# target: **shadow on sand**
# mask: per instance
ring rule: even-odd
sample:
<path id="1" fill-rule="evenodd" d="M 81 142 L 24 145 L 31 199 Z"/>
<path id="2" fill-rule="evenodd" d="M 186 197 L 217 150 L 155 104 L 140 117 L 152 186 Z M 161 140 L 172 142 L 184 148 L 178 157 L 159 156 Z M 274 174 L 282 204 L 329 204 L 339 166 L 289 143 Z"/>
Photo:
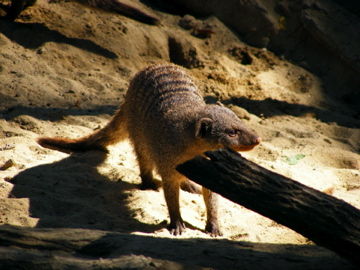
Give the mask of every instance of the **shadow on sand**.
<path id="1" fill-rule="evenodd" d="M 132 212 L 127 206 L 127 191 L 138 188 L 136 185 L 131 184 L 120 181 L 112 181 L 99 173 L 96 167 L 106 159 L 106 154 L 99 151 L 90 151 L 85 153 L 75 154 L 54 163 L 41 165 L 27 169 L 14 177 L 12 181 L 14 187 L 11 193 L 11 197 L 22 198 L 29 198 L 30 202 L 30 207 L 29 211 L 32 217 L 39 218 L 38 227 L 86 228 L 127 232 L 141 231 L 146 232 L 152 232 L 163 227 L 165 225 L 151 225 L 140 223 L 132 217 Z"/>
<path id="2" fill-rule="evenodd" d="M 53 269 L 55 264 L 57 269 L 197 269 L 238 269 L 269 270 L 274 269 L 285 270 L 306 269 L 329 270 L 355 270 L 356 268 L 340 258 L 335 254 L 315 245 L 301 245 L 256 243 L 223 239 L 211 239 L 157 238 L 152 236 L 128 234 L 105 231 L 82 229 L 65 229 L 61 228 L 55 229 L 21 228 L 10 226 L 0 226 L 0 240 L 4 247 L 0 249 L 0 269 Z"/>
<path id="3" fill-rule="evenodd" d="M 9 121 L 19 116 L 24 115 L 28 115 L 40 120 L 53 121 L 58 121 L 62 119 L 66 116 L 83 116 L 87 115 L 89 116 L 93 115 L 94 116 L 102 114 L 106 114 L 113 115 L 116 110 L 119 106 L 106 105 L 100 106 L 95 106 L 92 108 L 87 109 L 73 108 L 61 108 L 47 107 L 49 108 L 43 107 L 33 107 L 23 106 L 15 106 L 4 110 L 0 110 L 0 119 L 2 118 Z"/>
<path id="4" fill-rule="evenodd" d="M 9 39 L 28 49 L 36 49 L 48 42 L 64 43 L 87 51 L 93 53 L 100 55 L 107 58 L 114 59 L 118 58 L 115 53 L 107 49 L 102 47 L 94 42 L 90 40 L 75 38 L 68 37 L 59 32 L 55 30 L 51 30 L 43 24 L 39 23 L 27 23 L 11 22 L 4 20 L 0 20 L 0 32 L 4 34 Z"/>
<path id="5" fill-rule="evenodd" d="M 315 107 L 301 104 L 295 104 L 277 100 L 269 98 L 262 100 L 252 100 L 245 98 L 232 98 L 227 100 L 223 101 L 224 104 L 233 104 L 241 107 L 258 116 L 263 116 L 267 118 L 280 115 L 289 115 L 297 117 L 307 114 L 312 114 L 315 118 L 327 123 L 335 122 L 339 125 L 352 128 L 360 128 L 360 120 L 357 116 L 353 116 Z M 359 111 L 359 117 L 360 115 L 360 109 Z"/>

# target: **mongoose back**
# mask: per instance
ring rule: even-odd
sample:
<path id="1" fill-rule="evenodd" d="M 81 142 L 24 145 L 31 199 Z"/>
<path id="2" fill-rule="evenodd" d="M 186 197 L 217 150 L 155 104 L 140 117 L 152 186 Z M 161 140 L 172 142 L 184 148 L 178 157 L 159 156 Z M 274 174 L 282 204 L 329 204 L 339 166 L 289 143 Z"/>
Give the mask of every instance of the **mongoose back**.
<path id="1" fill-rule="evenodd" d="M 123 103 L 110 122 L 103 128 L 85 137 L 78 139 L 50 138 L 40 138 L 38 141 L 41 146 L 66 152 L 83 151 L 94 149 L 106 150 L 106 146 L 117 142 L 129 137 L 134 147 L 139 165 L 143 188 L 156 188 L 156 183 L 153 178 L 154 169 L 160 174 L 170 218 L 169 230 L 175 236 L 184 232 L 185 226 L 180 214 L 179 201 L 179 191 L 181 183 L 188 181 L 185 177 L 176 171 L 175 166 L 207 151 L 227 147 L 240 151 L 250 150 L 260 142 L 260 138 L 252 131 L 246 128 L 240 119 L 229 109 L 223 106 L 215 104 L 206 104 L 191 79 L 182 68 L 171 64 L 157 64 L 149 67 L 137 73 L 131 82 Z M 217 214 L 217 196 L 208 190 L 202 187 L 203 195 L 207 211 L 207 220 L 205 230 L 212 235 L 220 235 Z"/>

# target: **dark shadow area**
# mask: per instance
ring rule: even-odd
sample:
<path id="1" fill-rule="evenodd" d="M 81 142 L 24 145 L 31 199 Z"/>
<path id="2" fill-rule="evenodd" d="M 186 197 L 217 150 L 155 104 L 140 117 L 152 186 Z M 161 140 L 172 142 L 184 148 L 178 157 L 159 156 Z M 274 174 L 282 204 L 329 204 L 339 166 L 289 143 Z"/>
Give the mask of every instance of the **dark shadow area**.
<path id="1" fill-rule="evenodd" d="M 116 110 L 118 106 L 105 105 L 103 106 L 96 106 L 93 108 L 86 109 L 72 108 L 57 108 L 47 107 L 49 108 L 43 107 L 35 107 L 17 106 L 11 107 L 5 110 L 0 111 L 0 117 L 8 121 L 13 119 L 21 115 L 28 115 L 41 120 L 56 121 L 61 120 L 63 117 L 71 115 L 74 116 L 91 115 L 108 114 L 113 115 Z"/>
<path id="2" fill-rule="evenodd" d="M 26 23 L 10 22 L 3 19 L 0 22 L 0 32 L 4 34 L 9 39 L 28 49 L 36 49 L 43 45 L 44 43 L 49 42 L 64 43 L 102 56 L 107 58 L 114 59 L 118 58 L 116 54 L 113 52 L 104 48 L 90 40 L 83 39 L 77 38 L 70 38 L 64 35 L 57 31 L 50 29 L 43 24 L 37 23 Z"/>
<path id="3" fill-rule="evenodd" d="M 321 120 L 322 122 L 329 123 L 334 122 L 342 126 L 353 128 L 360 128 L 360 119 L 354 118 L 357 116 L 352 116 L 345 114 L 337 113 L 337 112 L 300 104 L 293 104 L 283 101 L 276 100 L 268 98 L 263 100 L 252 100 L 245 98 L 231 98 L 222 102 L 227 105 L 232 104 L 239 106 L 245 109 L 251 113 L 258 116 L 271 117 L 281 115 L 289 115 L 297 117 L 307 114 L 312 114 L 314 118 Z"/>
<path id="4" fill-rule="evenodd" d="M 228 239 L 172 238 L 157 238 L 152 236 L 127 234 L 105 231 L 77 229 L 56 229 L 22 228 L 11 226 L 0 226 L 0 240 L 3 247 L 0 251 L 0 269 L 24 269 L 53 269 L 55 264 L 60 269 L 204 269 L 221 269 L 228 270 L 232 269 L 293 270 L 305 269 L 330 270 L 352 270 L 356 268 L 333 253 L 321 247 L 312 245 L 274 244 L 226 240 Z"/>
<path id="5" fill-rule="evenodd" d="M 0 9 L 5 12 L 7 12 L 9 8 L 8 6 L 2 3 L 0 3 Z"/>
<path id="6" fill-rule="evenodd" d="M 96 166 L 102 163 L 106 158 L 106 154 L 99 151 L 90 151 L 82 154 L 74 154 L 64 159 L 54 163 L 41 165 L 27 169 L 15 176 L 12 180 L 14 186 L 10 197 L 21 198 L 29 198 L 30 202 L 30 207 L 29 211 L 34 218 L 39 218 L 37 227 L 76 228 L 86 228 L 106 230 L 113 230 L 123 232 L 131 232 L 135 231 L 152 232 L 163 227 L 165 225 L 157 225 L 155 226 L 138 222 L 132 216 L 133 214 L 127 206 L 128 191 L 137 188 L 136 185 L 129 184 L 121 181 L 112 181 L 102 175 L 97 171 Z"/>
<path id="7" fill-rule="evenodd" d="M 294 269 L 294 265 L 298 269 L 343 269 L 347 266 L 351 270 L 351 265 L 341 259 L 335 254 L 317 246 L 307 245 L 277 244 L 272 244 L 238 241 L 233 241 L 225 239 L 176 239 L 154 238 L 136 235 L 132 235 L 130 244 L 125 243 L 123 236 L 119 234 L 108 233 L 108 234 L 84 247 L 76 253 L 82 255 L 89 256 L 93 258 L 113 258 L 124 255 L 140 255 L 147 256 L 158 259 L 167 260 L 194 265 L 219 269 Z M 151 247 L 162 247 L 160 253 Z"/>
<path id="8" fill-rule="evenodd" d="M 335 2 L 339 5 L 343 7 L 350 12 L 359 17 L 360 17 L 360 1 L 356 0 L 332 0 Z"/>
<path id="9" fill-rule="evenodd" d="M 189 13 L 188 12 L 188 11 L 183 5 L 179 4 L 175 1 L 155 0 L 140 0 L 143 4 L 150 7 L 151 9 L 156 10 L 174 15 L 183 16 Z"/>

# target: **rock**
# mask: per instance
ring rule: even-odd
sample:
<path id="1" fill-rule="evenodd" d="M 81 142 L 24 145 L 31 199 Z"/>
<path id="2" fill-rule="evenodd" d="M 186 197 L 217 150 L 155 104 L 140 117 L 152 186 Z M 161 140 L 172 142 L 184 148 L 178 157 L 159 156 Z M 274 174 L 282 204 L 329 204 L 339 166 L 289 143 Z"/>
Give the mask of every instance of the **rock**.
<path id="1" fill-rule="evenodd" d="M 193 44 L 185 39 L 184 39 L 177 36 L 170 36 L 168 40 L 170 61 L 176 64 L 183 66 L 187 68 L 194 68 L 203 67 L 204 65 L 198 53 L 198 50 L 192 45 Z"/>

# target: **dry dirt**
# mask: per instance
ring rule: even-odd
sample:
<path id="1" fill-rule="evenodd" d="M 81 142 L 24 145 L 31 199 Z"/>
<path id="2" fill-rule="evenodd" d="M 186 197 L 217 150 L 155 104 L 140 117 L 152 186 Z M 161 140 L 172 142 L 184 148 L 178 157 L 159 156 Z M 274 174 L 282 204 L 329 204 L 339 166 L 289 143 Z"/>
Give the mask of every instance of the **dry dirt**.
<path id="1" fill-rule="evenodd" d="M 38 136 L 62 136 L 75 138 L 89 133 L 105 124 L 122 101 L 131 77 L 140 69 L 152 63 L 172 61 L 186 66 L 208 102 L 219 100 L 232 109 L 263 137 L 262 145 L 243 155 L 260 165 L 330 194 L 360 208 L 360 120 L 338 100 L 332 100 L 326 93 L 321 80 L 310 72 L 266 50 L 247 46 L 216 18 L 211 17 L 202 22 L 211 28 L 203 38 L 179 26 L 180 16 L 155 11 L 162 23 L 157 26 L 146 25 L 120 15 L 114 15 L 69 2 L 55 3 L 40 2 L 25 12 L 16 23 L 0 21 L 0 166 L 5 165 L 0 172 L 0 223 L 28 227 L 84 228 L 105 230 L 159 238 L 202 238 L 212 240 L 204 231 L 206 216 L 202 196 L 181 192 L 181 213 L 188 226 L 186 233 L 179 237 L 171 236 L 165 228 L 168 216 L 162 191 L 144 191 L 136 188 L 140 180 L 135 158 L 130 145 L 126 142 L 110 147 L 110 155 L 104 156 L 96 152 L 70 155 L 42 148 L 35 142 Z M 267 253 L 288 246 L 306 258 L 311 256 L 329 259 L 331 263 L 315 269 L 349 269 L 349 265 L 332 254 L 324 251 L 312 254 L 304 247 L 312 242 L 295 232 L 251 211 L 222 198 L 220 206 L 221 225 L 224 236 L 215 241 L 230 240 L 239 243 L 279 244 L 269 245 Z M 265 263 L 259 254 L 260 270 L 271 264 L 270 256 Z M 158 244 L 152 252 L 169 248 Z M 241 263 L 231 258 L 235 270 Z M 291 267 L 291 255 L 288 262 Z"/>

